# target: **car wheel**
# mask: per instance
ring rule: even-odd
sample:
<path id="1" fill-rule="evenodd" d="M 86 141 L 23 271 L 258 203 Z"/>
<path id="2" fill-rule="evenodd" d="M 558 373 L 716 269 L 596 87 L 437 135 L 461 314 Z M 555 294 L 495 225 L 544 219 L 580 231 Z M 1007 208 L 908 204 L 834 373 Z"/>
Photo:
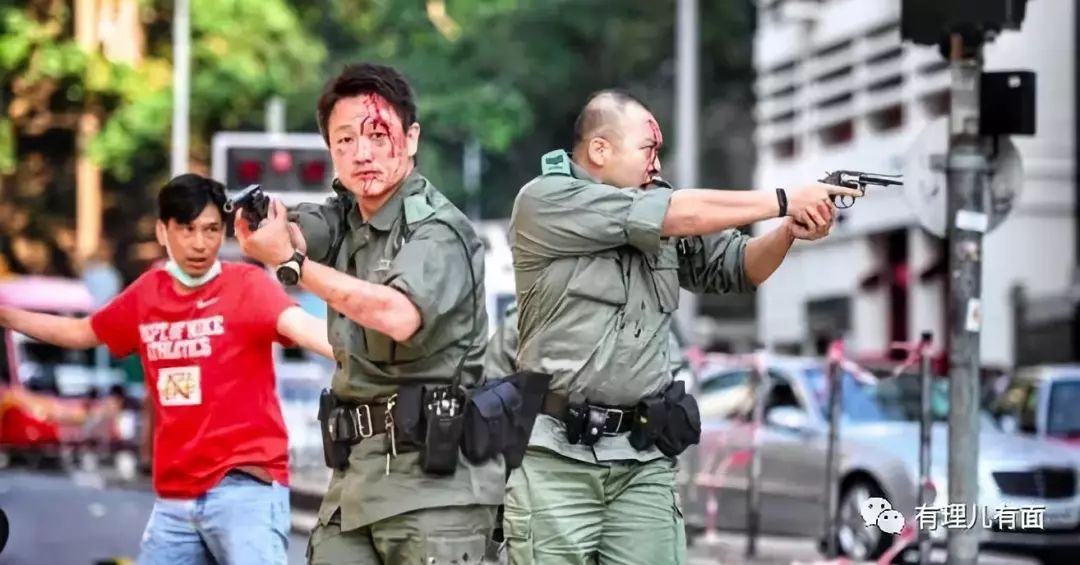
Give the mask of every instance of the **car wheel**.
<path id="1" fill-rule="evenodd" d="M 840 553 L 856 561 L 872 560 L 878 558 L 891 544 L 893 536 L 884 534 L 876 525 L 866 526 L 860 510 L 868 499 L 878 497 L 884 498 L 884 493 L 877 484 L 869 480 L 857 480 L 846 487 L 842 493 L 838 509 L 839 517 L 837 533 L 837 547 Z"/>

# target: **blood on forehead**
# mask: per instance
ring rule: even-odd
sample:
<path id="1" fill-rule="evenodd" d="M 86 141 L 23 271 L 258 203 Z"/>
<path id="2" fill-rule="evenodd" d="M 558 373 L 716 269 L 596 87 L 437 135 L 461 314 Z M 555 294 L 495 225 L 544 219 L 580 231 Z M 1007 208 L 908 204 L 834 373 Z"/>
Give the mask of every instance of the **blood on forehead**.
<path id="1" fill-rule="evenodd" d="M 401 121 L 397 116 L 396 111 L 386 99 L 376 94 L 363 94 L 360 99 L 363 111 L 359 117 L 361 119 L 360 130 L 364 134 L 373 131 L 388 134 L 390 141 L 390 157 L 396 157 L 399 151 L 404 151 L 405 137 Z"/>
<path id="2" fill-rule="evenodd" d="M 649 118 L 647 121 L 647 126 L 651 132 L 656 143 L 657 147 L 663 144 L 663 136 L 658 124 L 655 119 Z"/>
<path id="3" fill-rule="evenodd" d="M 362 113 L 358 116 L 361 120 L 360 126 L 362 130 L 373 129 L 382 129 L 385 133 L 389 133 L 391 124 L 394 120 L 395 114 L 394 110 L 387 100 L 376 94 L 365 94 L 361 96 L 360 101 L 363 109 Z"/>

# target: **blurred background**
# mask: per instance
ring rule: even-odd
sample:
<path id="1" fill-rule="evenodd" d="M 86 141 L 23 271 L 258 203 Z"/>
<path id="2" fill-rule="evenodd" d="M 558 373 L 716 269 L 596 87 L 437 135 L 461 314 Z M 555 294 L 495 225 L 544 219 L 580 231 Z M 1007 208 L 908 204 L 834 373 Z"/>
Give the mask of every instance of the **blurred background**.
<path id="1" fill-rule="evenodd" d="M 0 302 L 50 312 L 85 316 L 165 256 L 153 235 L 156 190 L 170 177 L 185 170 L 213 176 L 235 191 L 255 182 L 288 203 L 325 199 L 333 171 L 315 122 L 315 102 L 322 84 L 348 62 L 371 60 L 395 65 L 409 77 L 419 97 L 420 170 L 472 218 L 487 247 L 487 305 L 493 328 L 514 293 L 506 224 L 516 190 L 538 174 L 540 155 L 571 143 L 574 118 L 591 91 L 624 87 L 647 102 L 664 128 L 663 174 L 677 185 L 770 190 L 814 180 L 839 167 L 906 176 L 904 188 L 876 188 L 839 216 L 830 238 L 796 244 L 777 273 L 753 295 L 683 297 L 676 328 L 686 361 L 681 375 L 698 390 L 708 434 L 721 438 L 707 457 L 689 456 L 682 481 L 692 539 L 707 526 L 707 489 L 694 478 L 721 471 L 699 468 L 716 453 L 732 455 L 754 379 L 747 352 L 767 350 L 782 407 L 804 411 L 766 420 L 781 460 L 762 460 L 762 534 L 782 536 L 761 544 L 759 552 L 785 563 L 819 556 L 820 525 L 792 509 L 818 516 L 824 478 L 814 467 L 789 475 L 791 441 L 822 446 L 819 379 L 829 341 L 840 338 L 857 374 L 890 375 L 900 363 L 892 345 L 932 331 L 935 376 L 946 374 L 947 247 L 934 227 L 946 204 L 925 161 L 945 149 L 944 122 L 950 109 L 950 69 L 938 49 L 901 41 L 901 0 L 0 0 Z M 1066 444 L 1080 432 L 1071 400 L 1080 390 L 1080 305 L 1077 193 L 1080 9 L 1071 0 L 1031 0 L 1021 30 L 1003 34 L 986 46 L 986 71 L 1035 71 L 1036 133 L 1012 138 L 1023 166 L 1000 175 L 1013 197 L 984 241 L 981 352 L 986 433 L 1026 441 L 979 464 L 1006 474 L 979 485 L 990 501 L 1051 501 L 1065 509 L 1054 530 L 1008 540 L 1013 561 L 1080 554 L 1079 450 Z M 55 544 L 64 564 L 134 554 L 152 499 L 146 484 L 149 462 L 140 407 L 145 394 L 138 358 L 112 359 L 105 351 L 62 351 L 6 329 L 0 342 L 0 465 L 0 505 L 12 518 L 12 539 L 0 563 L 38 563 L 44 544 Z M 330 366 L 298 350 L 275 351 L 294 464 L 295 559 L 302 559 L 311 504 L 325 483 L 315 409 L 318 392 L 329 380 Z M 917 448 L 911 384 L 865 387 L 863 378 L 841 407 L 845 417 L 901 434 L 898 443 Z M 691 550 L 700 563 L 753 561 L 742 554 L 745 487 L 724 481 L 717 499 L 729 538 Z M 853 505 L 870 493 L 909 498 L 918 477 L 914 452 L 889 471 L 841 474 L 842 492 Z M 881 538 L 859 541 L 854 527 L 843 551 L 866 558 L 880 553 Z M 883 436 L 853 434 L 843 445 L 864 456 Z M 1024 485 L 1046 482 L 1048 466 L 1066 471 L 1058 492 Z M 296 297 L 309 312 L 325 317 L 325 303 L 302 292 Z M 745 462 L 736 457 L 720 474 L 746 476 Z M 228 243 L 222 257 L 241 261 L 235 242 Z M 757 234 L 774 226 L 766 222 L 742 229 Z"/>

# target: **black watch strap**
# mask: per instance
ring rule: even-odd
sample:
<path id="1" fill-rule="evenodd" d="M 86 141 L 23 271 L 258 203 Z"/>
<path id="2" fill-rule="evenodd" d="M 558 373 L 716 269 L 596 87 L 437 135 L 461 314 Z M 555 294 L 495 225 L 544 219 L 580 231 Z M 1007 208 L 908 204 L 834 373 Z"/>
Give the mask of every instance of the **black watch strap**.
<path id="1" fill-rule="evenodd" d="M 777 188 L 776 191 L 779 207 L 779 213 L 778 217 L 785 217 L 787 214 L 788 202 L 786 193 L 785 189 L 781 188 Z"/>

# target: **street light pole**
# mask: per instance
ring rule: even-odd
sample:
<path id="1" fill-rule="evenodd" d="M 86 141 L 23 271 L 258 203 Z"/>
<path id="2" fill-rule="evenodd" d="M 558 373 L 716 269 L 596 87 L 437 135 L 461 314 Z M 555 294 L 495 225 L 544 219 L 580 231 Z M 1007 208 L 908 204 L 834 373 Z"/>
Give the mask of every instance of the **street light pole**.
<path id="1" fill-rule="evenodd" d="M 949 144 L 947 163 L 947 191 L 950 299 L 948 329 L 950 336 L 949 364 L 948 501 L 975 511 L 978 497 L 979 420 L 982 240 L 987 216 L 984 207 L 984 195 L 988 192 L 989 164 L 980 137 L 980 85 L 983 39 L 980 34 L 970 38 L 955 32 L 949 37 L 948 52 L 952 75 Z M 947 540 L 949 563 L 957 565 L 976 565 L 981 522 L 976 518 L 973 528 L 949 528 Z"/>
<path id="2" fill-rule="evenodd" d="M 677 0 L 676 29 L 676 53 L 675 124 L 677 185 L 683 187 L 697 187 L 699 183 L 699 88 L 700 69 L 699 64 L 700 34 L 698 25 L 699 9 L 698 0 Z M 697 344 L 693 324 L 697 312 L 697 297 L 692 293 L 681 291 L 680 307 L 675 315 L 687 341 L 691 344 Z"/>
<path id="3" fill-rule="evenodd" d="M 189 0 L 174 0 L 173 41 L 173 106 L 171 160 L 171 172 L 173 177 L 187 172 L 189 157 L 189 112 L 190 90 L 190 21 Z"/>

